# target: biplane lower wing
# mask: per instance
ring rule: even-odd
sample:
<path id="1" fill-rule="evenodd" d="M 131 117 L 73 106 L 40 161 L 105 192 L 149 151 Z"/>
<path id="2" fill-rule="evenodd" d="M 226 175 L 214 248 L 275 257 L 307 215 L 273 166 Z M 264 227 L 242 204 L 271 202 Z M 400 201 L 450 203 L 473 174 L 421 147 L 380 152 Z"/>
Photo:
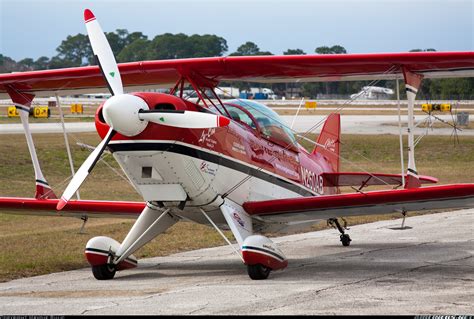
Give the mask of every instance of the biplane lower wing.
<path id="1" fill-rule="evenodd" d="M 416 211 L 438 209 L 474 208 L 474 184 L 457 184 L 453 185 L 433 186 L 421 188 L 394 190 L 373 191 L 369 192 L 297 198 L 272 200 L 253 202 L 246 202 L 243 206 L 247 213 L 254 217 L 268 218 L 276 222 L 319 220 L 348 216 L 386 214 L 397 212 Z"/>
<path id="2" fill-rule="evenodd" d="M 137 218 L 143 210 L 145 206 L 144 202 L 107 201 L 79 200 L 71 200 L 63 210 L 59 212 L 55 209 L 60 199 L 40 199 L 30 198 L 8 197 L 0 197 L 0 211 L 25 215 L 64 216 L 69 217 L 81 217 L 85 215 L 89 217 L 102 217 L 133 218 Z"/>

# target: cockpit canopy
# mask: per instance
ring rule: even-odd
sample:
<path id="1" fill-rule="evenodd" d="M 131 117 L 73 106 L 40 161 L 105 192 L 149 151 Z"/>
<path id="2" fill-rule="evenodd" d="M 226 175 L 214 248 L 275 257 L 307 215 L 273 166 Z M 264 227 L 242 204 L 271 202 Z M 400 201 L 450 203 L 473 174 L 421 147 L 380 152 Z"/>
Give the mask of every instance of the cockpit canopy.
<path id="1" fill-rule="evenodd" d="M 263 137 L 283 147 L 296 151 L 298 150 L 296 138 L 286 123 L 282 120 L 278 114 L 263 104 L 257 102 L 252 100 L 238 99 L 225 101 L 224 104 L 225 108 L 234 121 L 247 126 L 253 129 L 258 130 Z"/>

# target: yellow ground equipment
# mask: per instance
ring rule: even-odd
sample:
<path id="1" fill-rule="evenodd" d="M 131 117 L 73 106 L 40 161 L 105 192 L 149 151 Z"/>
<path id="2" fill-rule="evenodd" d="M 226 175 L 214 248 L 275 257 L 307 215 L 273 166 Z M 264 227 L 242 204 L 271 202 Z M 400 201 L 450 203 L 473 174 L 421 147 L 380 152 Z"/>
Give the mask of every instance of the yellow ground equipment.
<path id="1" fill-rule="evenodd" d="M 83 105 L 81 104 L 71 104 L 71 105 L 70 109 L 71 113 L 76 114 L 83 114 Z"/>
<path id="2" fill-rule="evenodd" d="M 444 103 L 442 104 L 436 104 L 424 103 L 426 104 L 422 104 L 422 111 L 429 113 L 434 111 L 445 112 L 451 112 L 451 104 Z"/>
<path id="3" fill-rule="evenodd" d="M 308 109 L 315 109 L 317 106 L 317 102 L 315 101 L 306 101 L 305 104 L 305 108 Z"/>
<path id="4" fill-rule="evenodd" d="M 49 118 L 50 114 L 50 112 L 48 106 L 36 106 L 38 107 L 34 107 L 33 112 L 33 116 L 36 118 Z"/>
<path id="5" fill-rule="evenodd" d="M 14 106 L 9 106 L 8 109 L 8 116 L 9 118 L 14 117 L 19 117 L 19 113 L 18 109 Z"/>

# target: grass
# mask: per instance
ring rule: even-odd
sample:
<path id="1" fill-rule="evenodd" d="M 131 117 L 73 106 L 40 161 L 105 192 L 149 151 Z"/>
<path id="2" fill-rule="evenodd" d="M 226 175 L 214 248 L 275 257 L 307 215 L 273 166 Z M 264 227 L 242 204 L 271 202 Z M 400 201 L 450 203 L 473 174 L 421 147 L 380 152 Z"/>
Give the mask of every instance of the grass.
<path id="1" fill-rule="evenodd" d="M 88 266 L 82 253 L 87 242 L 93 236 L 104 235 L 122 241 L 133 223 L 133 220 L 108 219 L 90 219 L 86 227 L 87 234 L 78 234 L 82 221 L 76 218 L 60 217 L 22 216 L 18 215 L 0 214 L 0 281 L 6 281 L 11 279 L 79 268 Z M 460 137 L 461 145 L 454 146 L 452 140 L 448 137 L 426 136 L 417 148 L 417 167 L 421 174 L 437 176 L 442 183 L 474 182 L 474 172 L 471 166 L 474 161 L 474 137 Z M 344 135 L 342 139 L 342 157 L 341 170 L 350 171 L 359 171 L 364 170 L 376 172 L 396 173 L 400 171 L 398 136 L 384 135 L 374 136 Z M 34 174 L 25 140 L 21 135 L 2 135 L 0 142 L 0 196 L 22 196 L 31 197 L 34 193 Z M 188 222 L 179 222 L 168 230 L 165 234 L 159 236 L 136 253 L 137 258 L 168 255 L 172 253 L 226 244 L 212 228 Z M 60 194 L 66 185 L 70 173 L 62 134 L 36 134 L 34 137 L 38 154 L 47 180 L 54 188 L 56 194 Z M 108 168 L 103 162 L 99 162 L 81 189 L 81 199 L 142 200 L 132 187 Z M 96 133 L 69 134 L 72 142 L 78 141 L 95 146 L 100 142 Z M 348 219 L 350 224 L 363 223 L 383 219 L 399 218 L 398 213 L 393 215 L 358 217 Z M 76 170 L 90 152 L 71 143 Z M 118 170 L 118 164 L 108 154 L 103 160 Z M 318 223 L 313 229 L 321 229 L 326 227 L 325 223 Z M 107 188 L 103 184 L 103 180 L 107 180 Z M 311 148 L 310 144 L 306 142 L 305 147 Z M 227 231 L 227 237 L 232 238 L 231 234 Z"/>

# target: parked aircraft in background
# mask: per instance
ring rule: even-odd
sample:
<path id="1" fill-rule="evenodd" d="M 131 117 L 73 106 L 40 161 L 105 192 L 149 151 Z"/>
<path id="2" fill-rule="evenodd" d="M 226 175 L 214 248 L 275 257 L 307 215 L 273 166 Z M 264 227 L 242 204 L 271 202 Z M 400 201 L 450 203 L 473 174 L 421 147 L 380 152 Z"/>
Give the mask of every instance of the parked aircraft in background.
<path id="1" fill-rule="evenodd" d="M 372 86 L 364 86 L 361 90 L 360 92 L 351 95 L 350 97 L 351 99 L 360 100 L 375 100 L 384 99 L 382 100 L 390 99 L 394 92 L 392 89 L 382 87 Z"/>

